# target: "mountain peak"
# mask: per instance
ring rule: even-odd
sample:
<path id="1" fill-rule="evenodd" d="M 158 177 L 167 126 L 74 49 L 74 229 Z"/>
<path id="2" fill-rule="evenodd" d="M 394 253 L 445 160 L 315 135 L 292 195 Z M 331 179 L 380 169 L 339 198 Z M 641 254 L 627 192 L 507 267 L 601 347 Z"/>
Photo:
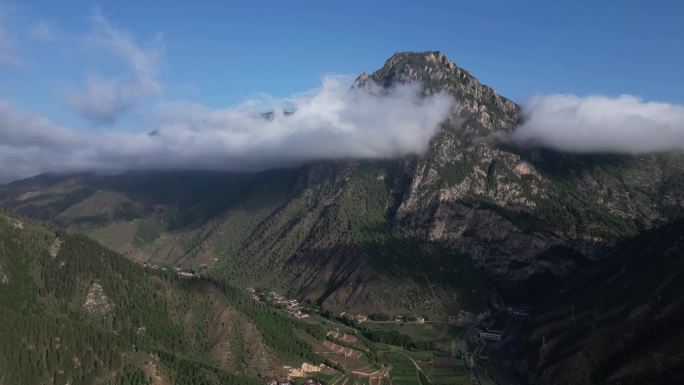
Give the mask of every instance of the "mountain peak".
<path id="1" fill-rule="evenodd" d="M 435 65 L 441 65 L 453 71 L 457 68 L 454 62 L 450 60 L 447 56 L 440 51 L 425 51 L 421 52 L 407 51 L 402 51 L 394 54 L 386 61 L 385 66 L 393 67 L 403 63 L 418 63 L 423 62 Z"/>
<path id="2" fill-rule="evenodd" d="M 393 54 L 384 64 L 381 68 L 369 75 L 366 71 L 355 80 L 354 87 L 363 87 L 372 82 L 387 88 L 400 84 L 404 84 L 416 82 L 422 83 L 424 96 L 443 92 L 452 95 L 459 104 L 458 116 L 462 119 L 470 118 L 478 123 L 483 128 L 475 130 L 487 135 L 498 130 L 509 131 L 518 121 L 519 107 L 513 102 L 508 99 L 497 94 L 495 90 L 481 83 L 466 70 L 458 66 L 440 51 L 429 51 L 417 52 L 406 51 Z"/>
<path id="3" fill-rule="evenodd" d="M 433 51 L 415 52 L 406 51 L 393 54 L 385 63 L 382 68 L 371 75 L 374 80 L 387 85 L 394 82 L 404 83 L 414 81 L 430 82 L 443 82 L 449 80 L 466 80 L 469 82 L 478 82 L 472 76 L 458 66 L 440 51 Z"/>

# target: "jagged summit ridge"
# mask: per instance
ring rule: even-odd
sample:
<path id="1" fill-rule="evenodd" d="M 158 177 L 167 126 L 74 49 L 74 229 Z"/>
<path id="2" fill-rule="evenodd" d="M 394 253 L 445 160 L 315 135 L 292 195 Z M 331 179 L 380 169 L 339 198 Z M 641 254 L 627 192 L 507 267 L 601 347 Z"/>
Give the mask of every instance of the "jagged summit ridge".
<path id="1" fill-rule="evenodd" d="M 419 59 L 425 60 L 428 63 L 445 67 L 451 71 L 454 72 L 461 69 L 456 64 L 440 51 L 430 51 L 418 52 L 404 51 L 393 54 L 385 63 L 385 67 L 395 67 L 403 62 Z M 423 69 L 427 72 L 430 72 L 430 67 L 427 66 Z"/>
<path id="2" fill-rule="evenodd" d="M 395 85 L 416 82 L 423 83 L 423 95 L 430 95 L 435 93 L 444 92 L 454 96 L 459 106 L 452 117 L 459 120 L 474 120 L 479 122 L 477 131 L 486 136 L 497 131 L 510 131 L 519 121 L 519 106 L 512 101 L 500 95 L 492 88 L 481 83 L 466 70 L 457 65 L 440 51 L 426 51 L 424 52 L 401 52 L 393 54 L 381 68 L 371 74 L 365 72 L 358 77 L 354 83 L 354 87 L 364 87 L 370 80 L 383 87 L 391 87 Z"/>
<path id="3" fill-rule="evenodd" d="M 439 51 L 432 51 L 418 52 L 404 51 L 393 54 L 384 64 L 382 68 L 376 71 L 371 75 L 365 72 L 357 78 L 357 83 L 364 83 L 369 80 L 376 80 L 380 77 L 387 81 L 391 81 L 406 82 L 420 80 L 425 80 L 432 75 L 443 76 L 447 74 L 455 74 L 461 77 L 469 76 L 466 71 L 459 67 L 445 55 Z"/>

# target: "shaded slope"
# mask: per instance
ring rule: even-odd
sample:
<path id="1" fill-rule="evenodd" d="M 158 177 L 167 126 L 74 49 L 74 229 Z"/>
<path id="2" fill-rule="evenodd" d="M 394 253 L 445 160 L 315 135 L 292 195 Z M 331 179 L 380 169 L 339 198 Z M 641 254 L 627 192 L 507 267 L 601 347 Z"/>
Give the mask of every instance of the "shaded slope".
<path id="1" fill-rule="evenodd" d="M 684 298 L 680 295 L 684 289 L 684 222 L 680 221 L 646 233 L 627 242 L 615 251 L 610 259 L 573 279 L 564 286 L 565 294 L 557 300 L 551 310 L 547 311 L 535 323 L 528 339 L 528 358 L 535 383 L 572 384 L 603 383 L 646 384 L 678 383 L 684 380 L 684 355 L 681 347 L 684 342 Z"/>

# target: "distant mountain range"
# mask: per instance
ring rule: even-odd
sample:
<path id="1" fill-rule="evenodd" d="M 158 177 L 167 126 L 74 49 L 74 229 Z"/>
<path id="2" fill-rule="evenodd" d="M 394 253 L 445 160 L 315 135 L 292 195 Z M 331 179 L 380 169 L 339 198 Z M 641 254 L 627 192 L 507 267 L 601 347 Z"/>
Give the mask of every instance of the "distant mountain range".
<path id="1" fill-rule="evenodd" d="M 425 155 L 383 160 L 315 161 L 296 168 L 247 173 L 196 171 L 132 171 L 116 175 L 78 174 L 37 176 L 0 187 L 0 203 L 9 209 L 33 219 L 51 222 L 61 229 L 81 233 L 141 264 L 199 272 L 241 290 L 252 286 L 278 290 L 335 312 L 395 312 L 444 319 L 463 310 L 476 314 L 505 303 L 533 305 L 540 314 L 531 331 L 524 362 L 531 379 L 542 383 L 640 383 L 680 378 L 682 363 L 669 341 L 681 341 L 682 329 L 675 321 L 684 308 L 676 295 L 682 282 L 681 219 L 684 215 L 684 155 L 678 152 L 643 155 L 578 155 L 513 145 L 505 139 L 522 120 L 520 107 L 480 82 L 439 52 L 404 52 L 393 55 L 380 70 L 360 76 L 353 86 L 363 88 L 372 81 L 385 87 L 420 81 L 424 96 L 446 91 L 458 101 L 450 117 L 443 123 Z M 158 279 L 169 293 L 180 293 L 179 284 L 119 260 L 115 261 L 141 276 L 130 284 L 152 285 Z M 256 373 L 261 352 L 251 350 L 239 372 L 248 375 Z M 57 236 L 100 247 L 79 236 L 41 229 L 44 245 Z M 184 342 L 203 354 L 212 354 L 212 339 L 199 343 L 193 335 Z M 190 295 L 209 295 L 223 302 L 224 294 L 214 287 L 193 287 Z M 81 294 L 93 289 L 95 281 L 85 276 L 78 289 Z M 652 356 L 659 364 L 640 371 L 638 361 Z M 666 326 L 674 338 L 666 341 L 655 335 L 657 328 Z M 247 330 L 247 335 L 260 347 L 265 337 Z M 230 356 L 224 359 L 227 369 L 239 366 Z M 225 326 L 227 334 L 246 326 Z M 70 310 L 69 299 L 56 304 Z M 114 278 L 130 273 L 111 271 Z M 60 268 L 52 262 L 42 270 Z M 176 309 L 159 317 L 173 317 Z M 134 321 L 123 326 L 134 331 Z M 617 337 L 607 337 L 614 329 Z"/>

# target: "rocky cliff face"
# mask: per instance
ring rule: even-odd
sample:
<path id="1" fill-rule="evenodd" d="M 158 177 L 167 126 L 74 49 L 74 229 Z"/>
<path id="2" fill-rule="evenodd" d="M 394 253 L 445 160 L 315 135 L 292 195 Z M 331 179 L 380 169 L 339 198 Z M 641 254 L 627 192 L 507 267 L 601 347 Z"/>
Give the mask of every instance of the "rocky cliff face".
<path id="1" fill-rule="evenodd" d="M 484 201 L 499 207 L 510 207 L 517 211 L 527 212 L 535 209 L 537 201 L 548 197 L 549 181 L 516 152 L 504 149 L 501 143 L 519 121 L 519 107 L 511 101 L 498 95 L 492 88 L 481 84 L 466 71 L 460 68 L 439 52 L 416 53 L 399 53 L 389 59 L 383 68 L 357 83 L 371 80 L 387 86 L 394 84 L 418 81 L 425 85 L 425 93 L 446 92 L 456 97 L 457 104 L 452 115 L 431 143 L 428 153 L 417 161 L 412 171 L 411 182 L 394 219 L 401 228 L 431 241 L 444 241 L 461 252 L 467 253 L 479 265 L 488 269 L 491 273 L 505 276 L 510 274 L 509 263 L 531 261 L 536 254 L 550 246 L 553 240 L 525 234 L 492 211 L 479 209 L 478 202 Z M 518 272 L 519 278 L 526 278 L 532 271 Z M 535 266 L 532 270 L 543 270 L 544 266 Z M 490 256 L 504 257 L 493 261 Z"/>
<path id="2" fill-rule="evenodd" d="M 510 285 L 538 276 L 566 277 L 589 260 L 600 258 L 604 248 L 620 237 L 631 235 L 660 221 L 669 215 L 659 197 L 667 197 L 666 205 L 680 213 L 682 192 L 675 190 L 683 169 L 682 154 L 663 154 L 639 157 L 623 156 L 573 156 L 536 149 L 519 148 L 508 143 L 506 135 L 520 122 L 520 107 L 482 84 L 439 52 L 395 54 L 382 68 L 371 75 L 362 75 L 356 82 L 358 87 L 373 81 L 388 87 L 398 83 L 417 81 L 424 83 L 425 93 L 447 92 L 457 99 L 457 107 L 432 142 L 428 153 L 416 161 L 410 174 L 410 182 L 392 222 L 402 230 L 432 242 L 447 243 L 448 247 L 469 256 L 476 265 L 485 270 L 501 284 Z"/>

